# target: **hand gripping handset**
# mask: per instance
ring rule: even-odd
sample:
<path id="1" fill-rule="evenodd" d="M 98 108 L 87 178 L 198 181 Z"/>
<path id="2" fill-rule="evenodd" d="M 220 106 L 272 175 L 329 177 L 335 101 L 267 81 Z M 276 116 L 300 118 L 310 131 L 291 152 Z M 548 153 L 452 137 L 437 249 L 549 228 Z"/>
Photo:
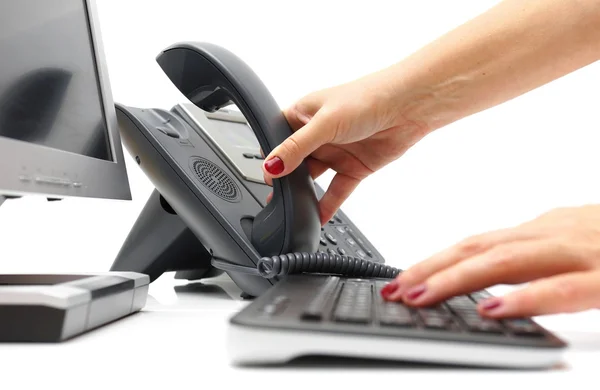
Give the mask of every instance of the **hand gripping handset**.
<path id="1" fill-rule="evenodd" d="M 273 97 L 255 73 L 238 57 L 221 47 L 207 43 L 180 43 L 167 48 L 158 56 L 157 61 L 164 72 L 185 97 L 204 111 L 213 112 L 232 104 L 237 106 L 252 128 L 265 155 L 269 154 L 273 149 L 292 134 L 291 128 Z M 252 244 L 261 256 L 272 256 L 292 252 L 316 252 L 319 244 L 320 224 L 317 199 L 313 181 L 305 164 L 303 163 L 286 177 L 273 180 L 273 197 L 269 204 L 255 216 L 252 225 L 251 239 Z"/>

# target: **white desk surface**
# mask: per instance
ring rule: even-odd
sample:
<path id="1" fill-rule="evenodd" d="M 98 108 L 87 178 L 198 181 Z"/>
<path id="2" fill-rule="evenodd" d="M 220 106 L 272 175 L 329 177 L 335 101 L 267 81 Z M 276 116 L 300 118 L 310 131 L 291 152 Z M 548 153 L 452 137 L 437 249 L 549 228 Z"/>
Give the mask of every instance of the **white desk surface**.
<path id="1" fill-rule="evenodd" d="M 207 387 L 212 379 L 218 379 L 218 387 L 265 388 L 303 388 L 308 386 L 332 384 L 346 388 L 364 388 L 370 386 L 401 388 L 446 388 L 450 382 L 465 388 L 524 388 L 528 386 L 598 388 L 591 377 L 600 368 L 600 330 L 582 328 L 582 324 L 598 323 L 599 312 L 587 312 L 574 315 L 539 318 L 540 322 L 571 343 L 571 350 L 567 352 L 562 366 L 546 371 L 517 371 L 459 368 L 401 363 L 385 363 L 369 361 L 334 359 L 324 359 L 320 361 L 299 361 L 279 367 L 242 368 L 233 366 L 229 363 L 225 349 L 228 318 L 246 303 L 239 298 L 239 289 L 226 277 L 220 277 L 202 284 L 194 283 L 186 285 L 167 274 L 151 285 L 149 299 L 143 311 L 61 344 L 5 344 L 0 347 L 1 382 L 11 384 L 11 388 L 35 388 L 58 385 L 62 388 L 142 388 L 146 386 L 175 389 Z"/>

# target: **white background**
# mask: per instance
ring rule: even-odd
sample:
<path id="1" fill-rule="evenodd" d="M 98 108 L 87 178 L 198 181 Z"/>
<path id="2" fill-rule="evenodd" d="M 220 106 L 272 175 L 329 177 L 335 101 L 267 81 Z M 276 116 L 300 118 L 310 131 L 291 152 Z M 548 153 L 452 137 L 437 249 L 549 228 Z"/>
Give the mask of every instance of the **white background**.
<path id="1" fill-rule="evenodd" d="M 402 158 L 365 181 L 342 207 L 386 258 L 388 263 L 404 268 L 466 236 L 523 222 L 556 207 L 600 202 L 600 116 L 600 63 L 596 63 L 517 99 L 448 126 L 427 137 Z M 114 100 L 132 106 L 169 108 L 182 99 L 155 63 L 155 56 L 166 46 L 179 41 L 206 41 L 222 45 L 243 58 L 263 80 L 282 108 L 309 92 L 351 80 L 399 61 L 430 41 L 499 2 L 486 0 L 360 1 L 231 1 L 171 0 L 167 1 L 99 0 L 98 6 Z M 133 198 L 131 202 L 71 199 L 52 203 L 34 197 L 6 202 L 0 209 L 0 272 L 66 272 L 107 271 L 153 187 L 127 153 L 128 170 Z M 575 322 L 572 315 L 564 325 L 581 331 L 598 329 L 599 319 L 581 314 Z M 318 181 L 326 187 L 330 174 Z"/>

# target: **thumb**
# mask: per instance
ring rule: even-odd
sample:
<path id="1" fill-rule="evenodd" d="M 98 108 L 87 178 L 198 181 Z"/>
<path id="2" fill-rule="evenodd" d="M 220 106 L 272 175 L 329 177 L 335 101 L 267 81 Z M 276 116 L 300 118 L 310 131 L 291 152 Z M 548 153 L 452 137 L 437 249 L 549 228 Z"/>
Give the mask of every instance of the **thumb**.
<path id="1" fill-rule="evenodd" d="M 321 146 L 332 141 L 333 137 L 333 129 L 325 119 L 317 113 L 310 121 L 291 135 L 283 142 L 272 150 L 266 158 L 263 167 L 265 175 L 271 178 L 278 178 L 287 175 L 293 171 L 312 153 Z"/>

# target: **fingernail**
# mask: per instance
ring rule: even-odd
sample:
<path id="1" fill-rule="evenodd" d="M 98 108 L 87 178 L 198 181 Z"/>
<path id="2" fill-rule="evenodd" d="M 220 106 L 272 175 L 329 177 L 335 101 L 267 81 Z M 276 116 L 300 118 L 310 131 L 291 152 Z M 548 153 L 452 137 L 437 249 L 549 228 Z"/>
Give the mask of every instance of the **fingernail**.
<path id="1" fill-rule="evenodd" d="M 284 165 L 282 160 L 278 157 L 274 157 L 264 162 L 264 165 L 266 170 L 270 173 L 274 175 L 277 175 L 284 171 Z"/>
<path id="2" fill-rule="evenodd" d="M 483 301 L 480 303 L 482 310 L 488 312 L 493 311 L 497 309 L 501 306 L 502 302 L 502 300 L 501 299 L 497 297 L 493 297 Z"/>
<path id="3" fill-rule="evenodd" d="M 423 294 L 426 290 L 426 285 L 422 284 L 414 287 L 413 287 L 406 292 L 406 297 L 410 300 L 414 300 L 416 299 Z"/>
<path id="4" fill-rule="evenodd" d="M 393 293 L 399 288 L 399 283 L 395 280 L 387 284 L 381 289 L 380 293 L 382 297 L 387 299 Z"/>

